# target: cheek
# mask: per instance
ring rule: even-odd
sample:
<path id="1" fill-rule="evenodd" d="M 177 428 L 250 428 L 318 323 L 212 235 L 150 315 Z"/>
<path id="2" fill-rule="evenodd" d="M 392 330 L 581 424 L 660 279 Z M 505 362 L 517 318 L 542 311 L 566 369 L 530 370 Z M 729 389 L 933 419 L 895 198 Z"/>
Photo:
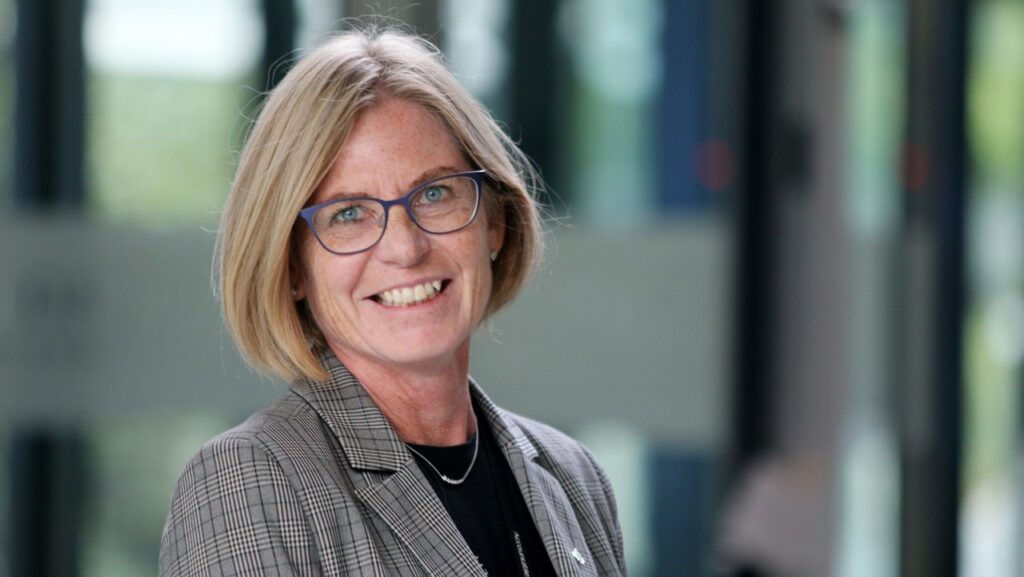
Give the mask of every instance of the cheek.
<path id="1" fill-rule="evenodd" d="M 303 270 L 304 285 L 309 308 L 315 322 L 324 329 L 341 322 L 348 316 L 343 313 L 350 308 L 345 299 L 350 299 L 353 288 L 353 280 L 356 276 L 353 270 L 340 260 L 347 257 L 331 257 L 335 255 L 320 255 L 315 253 L 311 255 L 307 253 Z"/>

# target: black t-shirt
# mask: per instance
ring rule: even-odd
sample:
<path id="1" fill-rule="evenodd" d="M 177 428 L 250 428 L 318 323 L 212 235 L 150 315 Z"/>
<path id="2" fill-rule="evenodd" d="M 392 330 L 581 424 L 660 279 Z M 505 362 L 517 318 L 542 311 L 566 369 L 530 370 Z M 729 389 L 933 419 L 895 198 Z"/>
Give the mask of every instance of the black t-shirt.
<path id="1" fill-rule="evenodd" d="M 414 455 L 424 473 L 468 544 L 488 573 L 489 577 L 556 577 L 554 569 L 508 463 L 498 445 L 485 419 L 478 419 L 479 450 L 476 463 L 466 480 L 461 485 L 453 485 L 443 482 L 423 457 L 449 478 L 458 479 L 464 475 L 472 459 L 475 441 L 451 447 L 409 445 L 423 455 Z"/>

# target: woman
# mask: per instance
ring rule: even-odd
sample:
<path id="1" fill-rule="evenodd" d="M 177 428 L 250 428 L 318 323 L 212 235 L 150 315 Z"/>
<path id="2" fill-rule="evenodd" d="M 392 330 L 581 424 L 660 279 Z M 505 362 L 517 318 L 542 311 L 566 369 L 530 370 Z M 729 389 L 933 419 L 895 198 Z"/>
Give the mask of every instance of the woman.
<path id="1" fill-rule="evenodd" d="M 219 241 L 219 281 L 225 322 L 243 354 L 258 369 L 293 382 L 289 393 L 239 426 L 209 441 L 189 462 L 177 485 L 164 533 L 160 561 L 162 575 L 562 575 L 625 575 L 622 545 L 611 486 L 589 451 L 556 430 L 497 408 L 468 376 L 470 337 L 476 326 L 516 296 L 541 249 L 539 210 L 529 191 L 529 164 L 482 107 L 456 82 L 433 47 L 414 37 L 387 32 L 349 32 L 305 56 L 270 95 L 248 139 L 224 213 Z"/>

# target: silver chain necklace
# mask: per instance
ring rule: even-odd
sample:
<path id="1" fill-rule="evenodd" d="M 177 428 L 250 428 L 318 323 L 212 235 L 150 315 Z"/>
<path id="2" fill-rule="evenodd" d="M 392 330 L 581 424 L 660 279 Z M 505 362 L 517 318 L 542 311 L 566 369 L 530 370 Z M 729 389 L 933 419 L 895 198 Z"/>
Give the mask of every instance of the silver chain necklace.
<path id="1" fill-rule="evenodd" d="M 472 459 L 466 472 L 460 479 L 453 479 L 445 475 L 421 453 L 408 444 L 405 445 L 410 451 L 419 457 L 445 482 L 451 485 L 461 485 L 469 476 L 475 464 L 478 454 L 480 431 L 478 430 L 474 438 L 474 446 Z"/>

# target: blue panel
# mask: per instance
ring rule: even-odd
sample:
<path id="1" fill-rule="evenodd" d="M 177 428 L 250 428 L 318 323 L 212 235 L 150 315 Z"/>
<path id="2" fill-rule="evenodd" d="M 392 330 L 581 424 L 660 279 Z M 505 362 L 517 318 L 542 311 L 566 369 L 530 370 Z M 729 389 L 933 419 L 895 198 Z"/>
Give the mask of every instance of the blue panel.
<path id="1" fill-rule="evenodd" d="M 694 164 L 698 149 L 708 133 L 711 108 L 708 101 L 711 87 L 710 62 L 711 0 L 685 0 L 664 2 L 663 59 L 664 63 L 662 89 L 656 111 L 657 204 L 661 210 L 676 213 L 703 213 L 712 206 L 712 192 L 699 183 Z"/>
<path id="2" fill-rule="evenodd" d="M 709 557 L 712 540 L 711 533 L 715 496 L 713 492 L 713 465 L 710 457 L 697 454 L 663 450 L 655 450 L 652 455 L 651 470 L 653 483 L 652 492 L 653 548 L 654 559 L 652 577 L 700 576 L 709 573 Z"/>

